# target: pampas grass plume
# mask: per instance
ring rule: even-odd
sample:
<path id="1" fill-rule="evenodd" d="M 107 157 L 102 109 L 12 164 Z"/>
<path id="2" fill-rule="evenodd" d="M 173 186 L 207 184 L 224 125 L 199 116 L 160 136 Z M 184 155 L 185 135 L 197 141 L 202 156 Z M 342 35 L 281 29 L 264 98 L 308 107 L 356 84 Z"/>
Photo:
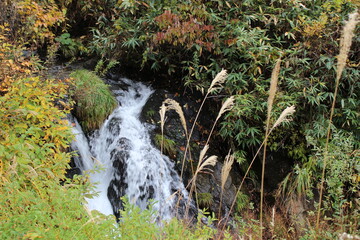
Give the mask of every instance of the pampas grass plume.
<path id="1" fill-rule="evenodd" d="M 220 110 L 216 119 L 217 122 L 219 118 L 226 112 L 231 110 L 234 105 L 235 98 L 233 97 L 235 96 L 232 96 L 226 100 L 222 106 Z"/>
<path id="2" fill-rule="evenodd" d="M 217 156 L 213 155 L 207 158 L 201 163 L 199 167 L 196 171 L 196 175 L 200 172 L 205 169 L 206 166 L 214 166 L 216 164 L 217 160 Z"/>
<path id="3" fill-rule="evenodd" d="M 267 113 L 268 119 L 272 110 L 273 102 L 275 97 L 277 86 L 279 73 L 280 71 L 281 59 L 278 59 L 274 68 L 272 72 L 270 86 L 268 101 L 268 111 Z"/>
<path id="4" fill-rule="evenodd" d="M 229 173 L 231 169 L 232 165 L 234 161 L 234 156 L 232 155 L 227 155 L 227 156 L 221 171 L 221 189 L 224 189 L 225 184 L 229 175 Z"/>
<path id="5" fill-rule="evenodd" d="M 167 109 L 167 108 L 164 103 L 165 102 L 163 102 L 160 108 L 159 112 L 160 116 L 161 130 L 161 131 L 163 135 L 165 120 L 165 116 Z"/>
<path id="6" fill-rule="evenodd" d="M 209 148 L 209 145 L 205 145 L 203 149 L 201 151 L 199 157 L 199 165 L 201 163 L 204 158 L 206 153 Z"/>
<path id="7" fill-rule="evenodd" d="M 289 122 L 291 119 L 288 117 L 291 116 L 295 111 L 295 106 L 290 106 L 283 110 L 283 111 L 279 117 L 274 124 L 270 131 L 271 131 L 278 126 L 283 122 Z"/>
<path id="8" fill-rule="evenodd" d="M 209 147 L 209 145 L 205 145 L 203 149 L 202 149 L 200 153 L 198 162 L 198 166 L 195 173 L 195 176 L 197 176 L 197 174 L 203 170 L 204 170 L 205 167 L 211 165 L 209 166 L 214 166 L 216 164 L 217 160 L 217 156 L 213 155 L 205 159 L 206 152 L 208 151 Z"/>
<path id="9" fill-rule="evenodd" d="M 337 75 L 337 79 L 340 79 L 341 75 L 346 64 L 346 60 L 347 60 L 350 49 L 354 35 L 354 30 L 359 20 L 358 18 L 359 14 L 355 12 L 349 15 L 349 19 L 345 24 L 343 30 L 342 36 L 340 40 L 340 50 L 339 54 L 337 58 L 338 60 L 337 65 L 337 69 L 336 73 Z"/>
<path id="10" fill-rule="evenodd" d="M 163 102 L 166 106 L 166 110 L 175 110 L 179 116 L 183 127 L 185 131 L 185 134 L 187 134 L 187 127 L 185 117 L 181 107 L 179 103 L 172 99 L 167 99 Z"/>
<path id="11" fill-rule="evenodd" d="M 207 92 L 207 95 L 215 90 L 221 89 L 222 85 L 227 77 L 227 71 L 223 69 L 222 70 L 222 71 L 218 73 L 211 83 L 211 84 Z"/>

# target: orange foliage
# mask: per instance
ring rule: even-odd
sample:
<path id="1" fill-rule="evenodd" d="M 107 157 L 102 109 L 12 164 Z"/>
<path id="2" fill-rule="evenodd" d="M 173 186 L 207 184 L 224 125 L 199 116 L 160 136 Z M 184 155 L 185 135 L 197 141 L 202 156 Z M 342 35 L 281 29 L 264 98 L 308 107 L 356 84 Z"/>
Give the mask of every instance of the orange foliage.
<path id="1" fill-rule="evenodd" d="M 59 9 L 53 0 L 49 0 L 45 1 L 41 0 L 16 0 L 9 4 L 4 4 L 4 12 L 11 12 L 15 19 L 3 18 L 0 27 L 0 95 L 5 94 L 15 79 L 24 78 L 36 73 L 41 66 L 38 57 L 30 56 L 34 48 L 38 48 L 45 43 L 55 52 L 56 48 L 54 41 L 56 27 L 65 22 L 65 13 Z"/>
<path id="2" fill-rule="evenodd" d="M 214 28 L 212 25 L 207 25 L 198 21 L 197 19 L 190 15 L 187 19 L 183 19 L 182 16 L 175 14 L 168 10 L 167 9 L 164 13 L 156 17 L 155 20 L 162 31 L 157 33 L 154 38 L 154 42 L 161 44 L 165 43 L 169 43 L 175 46 L 178 45 L 184 45 L 188 48 L 191 48 L 195 43 L 206 48 L 209 52 L 215 47 L 212 41 L 215 33 L 213 32 Z"/>
<path id="3" fill-rule="evenodd" d="M 18 2 L 16 6 L 17 12 L 19 14 L 21 23 L 23 23 L 19 30 L 21 34 L 23 34 L 26 40 L 36 45 L 41 44 L 47 39 L 51 41 L 54 39 L 55 35 L 52 28 L 62 25 L 60 24 L 65 21 L 65 12 L 61 11 L 54 2 L 50 0 L 46 1 L 23 0 Z"/>
<path id="4" fill-rule="evenodd" d="M 15 79 L 24 77 L 30 75 L 31 72 L 34 71 L 34 62 L 29 59 L 25 59 L 22 52 L 26 49 L 15 43 L 11 42 L 7 35 L 10 30 L 5 25 L 0 25 L 0 94 L 7 92 L 11 84 Z"/>

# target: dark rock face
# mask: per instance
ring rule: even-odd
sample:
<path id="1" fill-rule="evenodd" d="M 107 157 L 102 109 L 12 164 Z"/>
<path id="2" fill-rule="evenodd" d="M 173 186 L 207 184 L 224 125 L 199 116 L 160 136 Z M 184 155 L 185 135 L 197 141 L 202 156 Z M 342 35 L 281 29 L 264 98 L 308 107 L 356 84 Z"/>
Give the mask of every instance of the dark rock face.
<path id="1" fill-rule="evenodd" d="M 143 109 L 141 116 L 141 120 L 153 125 L 154 127 L 152 131 L 150 131 L 151 136 L 154 145 L 156 145 L 154 139 L 156 134 L 161 134 L 159 109 L 163 101 L 168 98 L 176 100 L 181 106 L 185 116 L 188 131 L 190 131 L 194 119 L 200 104 L 189 97 L 181 96 L 169 92 L 165 90 L 156 90 L 149 99 Z M 164 127 L 164 138 L 174 141 L 176 146 L 175 154 L 167 156 L 175 162 L 175 168 L 178 173 L 180 173 L 182 166 L 183 154 L 186 144 L 186 139 L 185 132 L 178 115 L 174 110 L 166 111 L 166 121 Z M 205 139 L 198 127 L 196 126 L 193 132 L 191 141 L 192 159 L 196 159 L 199 155 L 201 148 L 199 143 Z M 187 162 L 184 167 L 183 178 L 184 185 L 187 185 L 188 180 L 191 178 L 191 165 Z"/>
<path id="2" fill-rule="evenodd" d="M 209 210 L 218 214 L 220 205 L 221 185 L 221 171 L 223 164 L 218 162 L 215 166 L 212 174 L 199 174 L 196 185 L 198 193 L 210 193 L 213 198 L 212 203 L 209 207 Z M 227 213 L 230 209 L 232 203 L 236 196 L 236 188 L 233 182 L 231 175 L 229 175 L 225 184 L 222 198 L 221 211 L 223 215 Z"/>
<path id="3" fill-rule="evenodd" d="M 129 151 L 131 148 L 130 141 L 126 138 L 120 138 L 117 144 L 119 146 L 111 152 L 111 159 L 113 163 L 114 171 L 114 179 L 110 182 L 107 195 L 109 199 L 116 217 L 119 220 L 120 216 L 119 210 L 123 210 L 123 202 L 119 199 L 125 195 L 125 191 L 127 187 L 127 183 L 125 182 L 126 176 L 126 160 L 129 156 Z"/>

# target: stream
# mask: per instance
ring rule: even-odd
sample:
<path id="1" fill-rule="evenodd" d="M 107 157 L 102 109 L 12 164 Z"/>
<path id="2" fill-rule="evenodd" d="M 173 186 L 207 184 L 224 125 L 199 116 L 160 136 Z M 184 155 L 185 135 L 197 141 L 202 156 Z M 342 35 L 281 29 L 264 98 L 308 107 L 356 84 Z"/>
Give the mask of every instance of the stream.
<path id="1" fill-rule="evenodd" d="M 88 174 L 90 180 L 95 186 L 95 190 L 98 194 L 94 197 L 87 200 L 89 210 L 97 210 L 106 215 L 113 214 L 118 218 L 120 217 L 119 210 L 123 208 L 123 203 L 120 198 L 126 196 L 132 204 L 135 204 L 142 209 L 146 209 L 151 201 L 156 212 L 156 219 L 166 220 L 176 216 L 183 216 L 185 209 L 185 205 L 188 201 L 188 194 L 178 174 L 174 169 L 174 164 L 156 148 L 152 145 L 149 132 L 154 126 L 141 122 L 139 118 L 143 107 L 153 92 L 151 88 L 141 83 L 122 78 L 117 81 L 111 81 L 110 83 L 119 105 L 98 130 L 87 137 L 83 132 L 77 120 L 73 118 L 73 132 L 77 138 L 71 145 L 73 150 L 77 151 L 78 156 L 74 158 L 76 166 L 80 169 L 83 174 Z"/>

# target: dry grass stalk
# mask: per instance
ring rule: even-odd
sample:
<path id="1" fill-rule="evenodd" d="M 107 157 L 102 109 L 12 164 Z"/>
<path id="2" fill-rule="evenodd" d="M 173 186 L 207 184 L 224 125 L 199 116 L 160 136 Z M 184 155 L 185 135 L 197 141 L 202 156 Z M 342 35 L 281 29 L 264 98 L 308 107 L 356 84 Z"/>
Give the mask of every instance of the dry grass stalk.
<path id="1" fill-rule="evenodd" d="M 272 72 L 270 86 L 268 101 L 267 117 L 266 126 L 266 130 L 264 144 L 264 150 L 262 164 L 261 185 L 260 194 L 261 192 L 260 201 L 260 236 L 262 240 L 263 232 L 263 209 L 264 187 L 264 181 L 265 167 L 266 157 L 267 139 L 269 134 L 270 126 L 270 120 L 272 108 L 276 92 L 278 80 L 278 78 L 280 70 L 281 59 L 278 59 L 274 68 Z"/>
<path id="2" fill-rule="evenodd" d="M 234 96 L 232 96 L 226 100 L 222 106 L 214 123 L 211 130 L 205 145 L 208 145 L 213 132 L 218 120 L 219 120 L 222 115 L 226 112 L 231 110 L 233 108 L 235 99 Z"/>
<path id="3" fill-rule="evenodd" d="M 324 184 L 325 178 L 325 172 L 327 163 L 328 153 L 328 148 L 331 132 L 331 128 L 334 112 L 337 94 L 340 80 L 343 70 L 345 67 L 348 55 L 351 46 L 353 35 L 354 37 L 354 31 L 356 26 L 359 21 L 358 16 L 357 9 L 355 12 L 349 15 L 349 20 L 345 24 L 340 42 L 340 49 L 338 57 L 337 55 L 338 60 L 337 64 L 336 79 L 334 94 L 331 110 L 330 112 L 329 123 L 327 131 L 327 135 L 324 154 L 324 159 L 321 179 L 320 186 L 319 201 L 316 222 L 316 231 L 320 230 L 319 229 L 320 218 L 323 193 Z"/>
<path id="4" fill-rule="evenodd" d="M 209 148 L 209 145 L 205 145 L 203 149 L 201 151 L 199 157 L 197 169 L 196 169 L 194 177 L 196 177 L 197 174 L 205 169 L 206 166 L 213 166 L 216 164 L 217 160 L 217 156 L 213 155 L 212 156 L 205 159 L 206 154 Z"/>
<path id="5" fill-rule="evenodd" d="M 223 166 L 221 172 L 221 190 L 220 197 L 219 212 L 218 217 L 220 220 L 221 216 L 221 212 L 222 204 L 223 193 L 226 181 L 227 181 L 233 163 L 235 158 L 234 155 L 230 155 L 230 149 L 228 154 L 229 155 L 227 155 Z"/>
<path id="6" fill-rule="evenodd" d="M 167 108 L 164 103 L 165 102 L 163 102 L 160 108 L 159 112 L 160 116 L 161 129 L 162 135 L 164 131 L 165 118 L 165 116 L 167 109 Z"/>
<path id="7" fill-rule="evenodd" d="M 207 92 L 207 94 L 208 94 L 216 90 L 218 90 L 222 88 L 222 85 L 225 81 L 227 77 L 227 71 L 223 69 L 222 70 L 222 71 L 218 73 L 211 83 L 211 84 Z"/>
<path id="8" fill-rule="evenodd" d="M 192 198 L 192 194 L 196 187 L 196 182 L 198 174 L 202 171 L 206 170 L 211 171 L 211 170 L 205 168 L 208 166 L 213 166 L 216 164 L 217 160 L 217 156 L 213 155 L 207 158 L 205 158 L 207 150 L 209 149 L 209 145 L 205 145 L 203 149 L 201 150 L 198 163 L 197 168 L 192 178 L 189 182 L 187 188 L 190 184 L 191 185 L 189 193 L 188 201 L 186 207 L 185 214 L 185 218 L 187 218 L 189 208 L 191 199 Z"/>
<path id="9" fill-rule="evenodd" d="M 217 122 L 221 116 L 226 112 L 231 110 L 234 105 L 235 98 L 233 97 L 235 96 L 232 96 L 230 97 L 225 101 L 220 110 L 216 119 Z"/>
<path id="10" fill-rule="evenodd" d="M 166 104 L 166 109 L 169 110 L 175 110 L 179 116 L 183 127 L 185 131 L 185 134 L 187 134 L 187 127 L 185 117 L 181 107 L 179 103 L 172 99 L 167 99 L 163 102 Z"/>
<path id="11" fill-rule="evenodd" d="M 270 223 L 270 227 L 271 235 L 274 236 L 275 234 L 274 235 L 275 229 L 275 205 L 272 209 L 272 214 Z"/>
<path id="12" fill-rule="evenodd" d="M 161 132 L 162 139 L 161 144 L 161 153 L 163 153 L 164 136 L 164 129 L 165 119 L 166 121 L 165 116 L 167 109 L 167 108 L 164 103 L 165 102 L 163 102 L 160 108 L 159 112 L 160 116 Z"/>
<path id="13" fill-rule="evenodd" d="M 240 193 L 241 189 L 246 178 L 255 160 L 260 152 L 260 151 L 264 145 L 265 141 L 265 138 L 264 140 L 258 149 L 252 160 L 249 165 L 239 186 L 235 195 L 236 196 Z M 289 121 L 292 119 L 286 118 L 291 115 L 296 111 L 290 111 L 285 109 L 281 115 L 279 117 L 274 125 L 270 130 L 267 136 L 269 136 L 273 130 L 283 122 L 285 121 Z M 226 216 L 224 226 L 226 226 L 226 222 L 227 222 L 231 212 L 235 205 L 236 201 L 236 197 L 235 198 L 233 202 L 227 215 Z M 282 116 L 285 111 L 289 111 L 288 112 L 285 117 Z M 288 107 L 288 108 L 292 108 L 293 106 L 292 107 Z M 224 230 L 224 229 L 225 228 L 221 229 Z M 282 118 L 282 122 L 281 120 Z"/>
<path id="14" fill-rule="evenodd" d="M 231 169 L 233 164 L 234 160 L 235 157 L 232 155 L 227 155 L 221 173 L 221 189 L 223 190 Z"/>
<path id="15" fill-rule="evenodd" d="M 217 160 L 217 156 L 213 155 L 209 157 L 204 160 L 196 170 L 195 174 L 196 174 L 197 177 L 198 173 L 206 169 L 205 168 L 205 167 L 210 166 L 214 166 L 216 164 Z"/>
<path id="16" fill-rule="evenodd" d="M 198 168 L 200 164 L 204 158 L 206 153 L 209 148 L 209 145 L 205 145 L 204 147 L 200 152 L 198 164 Z"/>
<path id="17" fill-rule="evenodd" d="M 227 74 L 226 70 L 223 69 L 220 73 L 219 72 L 213 80 L 201 104 L 193 123 L 192 127 L 189 134 L 188 133 L 187 143 L 185 147 L 184 156 L 183 156 L 181 172 L 180 177 L 182 178 L 184 167 L 185 162 L 187 155 L 188 150 L 190 145 L 190 140 L 198 118 L 205 102 L 208 96 L 212 91 L 221 89 L 224 82 L 227 76 Z"/>

